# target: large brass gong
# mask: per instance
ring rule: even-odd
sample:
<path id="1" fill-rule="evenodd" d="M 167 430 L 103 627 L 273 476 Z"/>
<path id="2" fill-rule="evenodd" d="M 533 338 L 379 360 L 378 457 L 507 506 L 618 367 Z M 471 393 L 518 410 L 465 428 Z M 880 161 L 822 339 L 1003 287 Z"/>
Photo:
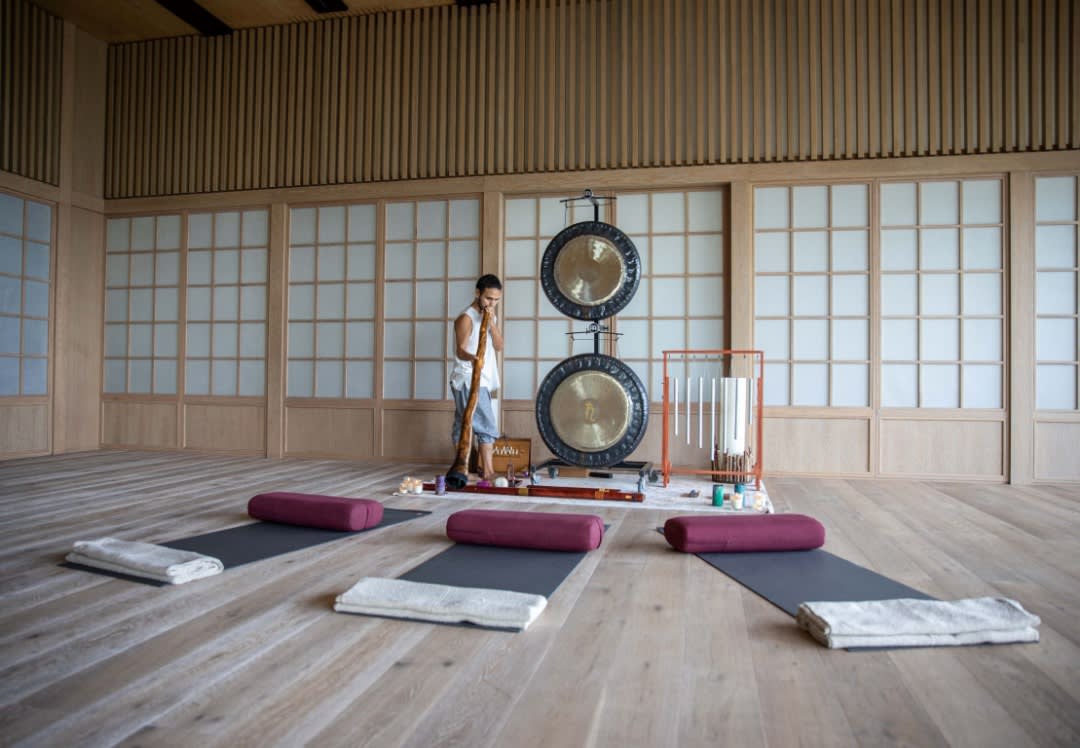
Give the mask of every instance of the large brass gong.
<path id="1" fill-rule="evenodd" d="M 647 424 L 647 393 L 639 378 L 628 366 L 617 359 L 602 354 L 582 354 L 563 361 L 546 376 L 537 393 L 536 414 L 540 435 L 550 450 L 568 464 L 596 467 L 604 467 L 620 462 L 636 448 L 644 435 Z"/>
<path id="2" fill-rule="evenodd" d="M 614 315 L 629 303 L 640 283 L 640 258 L 636 248 L 628 236 L 612 225 L 598 221 L 587 221 L 570 225 L 553 238 L 545 251 L 541 264 L 541 284 L 551 303 L 563 314 L 582 320 L 600 320 Z"/>

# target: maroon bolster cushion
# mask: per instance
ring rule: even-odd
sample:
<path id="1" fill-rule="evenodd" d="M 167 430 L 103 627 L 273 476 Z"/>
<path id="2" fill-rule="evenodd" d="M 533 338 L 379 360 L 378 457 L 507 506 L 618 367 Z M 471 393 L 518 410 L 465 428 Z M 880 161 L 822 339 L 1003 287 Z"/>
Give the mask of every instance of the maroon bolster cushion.
<path id="1" fill-rule="evenodd" d="M 383 517 L 383 507 L 380 502 L 368 499 L 357 499 L 331 496 L 284 492 L 273 492 L 256 495 L 249 500 L 248 513 L 253 518 L 272 522 L 346 531 L 362 530 L 379 524 Z"/>
<path id="2" fill-rule="evenodd" d="M 668 519 L 664 526 L 664 536 L 675 549 L 686 553 L 784 551 L 809 550 L 823 546 L 825 538 L 825 530 L 821 523 L 809 516 L 798 514 L 771 514 L 767 515 L 707 516 L 684 516 Z"/>
<path id="3" fill-rule="evenodd" d="M 473 544 L 566 551 L 589 551 L 598 548 L 602 539 L 604 527 L 600 517 L 592 515 L 471 509 L 456 512 L 448 518 L 446 529 L 448 537 L 456 542 Z"/>

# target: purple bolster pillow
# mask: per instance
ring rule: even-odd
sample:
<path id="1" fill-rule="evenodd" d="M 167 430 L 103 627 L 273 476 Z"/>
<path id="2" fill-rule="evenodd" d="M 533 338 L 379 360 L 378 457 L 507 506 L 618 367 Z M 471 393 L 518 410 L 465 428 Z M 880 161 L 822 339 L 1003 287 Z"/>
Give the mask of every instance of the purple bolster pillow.
<path id="1" fill-rule="evenodd" d="M 248 501 L 248 513 L 253 518 L 266 521 L 344 531 L 354 531 L 369 528 L 379 524 L 384 516 L 382 503 L 373 500 L 284 492 L 273 492 L 256 495 Z"/>
<path id="2" fill-rule="evenodd" d="M 473 544 L 566 551 L 589 551 L 599 547 L 603 534 L 603 523 L 600 517 L 592 515 L 471 509 L 454 513 L 448 519 L 446 528 L 448 537 L 456 542 Z"/>
<path id="3" fill-rule="evenodd" d="M 825 538 L 825 530 L 821 523 L 809 516 L 798 514 L 771 514 L 754 516 L 682 516 L 668 519 L 664 527 L 664 536 L 675 549 L 686 553 L 784 551 L 809 550 L 823 546 Z"/>

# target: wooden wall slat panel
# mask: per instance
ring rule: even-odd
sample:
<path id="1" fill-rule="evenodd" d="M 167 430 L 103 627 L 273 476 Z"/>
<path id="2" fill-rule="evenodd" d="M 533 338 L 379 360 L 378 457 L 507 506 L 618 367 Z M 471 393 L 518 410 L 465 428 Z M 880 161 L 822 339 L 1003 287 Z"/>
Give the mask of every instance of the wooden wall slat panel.
<path id="1" fill-rule="evenodd" d="M 115 46 L 109 50 L 106 193 L 109 198 L 456 176 L 693 164 L 715 164 L 1072 149 L 1080 142 L 1077 33 L 1080 17 L 1073 0 L 913 0 L 903 3 L 886 0 L 629 0 L 615 7 L 606 0 L 508 0 L 474 9 L 445 6 L 234 32 L 231 37 L 175 39 Z M 0 168 L 49 181 L 58 170 L 58 73 L 41 68 L 57 64 L 61 23 L 22 0 L 1 0 L 4 77 L 0 85 Z"/>
<path id="2" fill-rule="evenodd" d="M 0 0 L 0 127 L 0 170 L 5 171 L 52 185 L 60 185 L 60 105 L 63 63 L 63 21 L 25 0 Z"/>
<path id="3" fill-rule="evenodd" d="M 1078 11 L 1076 3 L 1069 0 L 1061 0 L 1058 9 L 1058 16 L 1055 26 L 1057 37 L 1057 47 L 1060 52 L 1056 55 L 1057 73 L 1057 96 L 1058 104 L 1055 142 L 1064 143 L 1070 142 L 1069 125 L 1069 95 L 1070 85 L 1075 91 L 1076 83 L 1076 67 L 1070 68 L 1070 58 L 1074 53 L 1074 49 L 1080 42 L 1080 38 L 1069 36 L 1072 25 L 1072 18 Z"/>
<path id="4" fill-rule="evenodd" d="M 1080 148 L 1080 92 L 1080 50 L 1080 43 L 1075 42 L 1080 38 L 1080 10 L 1074 6 L 1071 10 L 1071 38 L 1074 42 L 1069 45 L 1070 53 L 1068 68 L 1071 72 L 1069 89 L 1071 114 L 1070 121 L 1070 139 L 1067 146 L 1074 148 Z"/>

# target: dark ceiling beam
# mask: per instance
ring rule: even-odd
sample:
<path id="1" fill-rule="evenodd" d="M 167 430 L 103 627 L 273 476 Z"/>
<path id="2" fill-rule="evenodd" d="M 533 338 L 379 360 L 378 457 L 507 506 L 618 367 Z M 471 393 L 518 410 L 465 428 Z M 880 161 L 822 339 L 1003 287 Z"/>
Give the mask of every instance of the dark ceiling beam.
<path id="1" fill-rule="evenodd" d="M 204 36 L 218 36 L 231 34 L 233 29 L 193 0 L 157 0 L 158 4 L 165 8 L 195 29 Z"/>
<path id="2" fill-rule="evenodd" d="M 306 0 L 307 4 L 318 13 L 329 13 L 347 11 L 348 8 L 344 0 Z"/>

